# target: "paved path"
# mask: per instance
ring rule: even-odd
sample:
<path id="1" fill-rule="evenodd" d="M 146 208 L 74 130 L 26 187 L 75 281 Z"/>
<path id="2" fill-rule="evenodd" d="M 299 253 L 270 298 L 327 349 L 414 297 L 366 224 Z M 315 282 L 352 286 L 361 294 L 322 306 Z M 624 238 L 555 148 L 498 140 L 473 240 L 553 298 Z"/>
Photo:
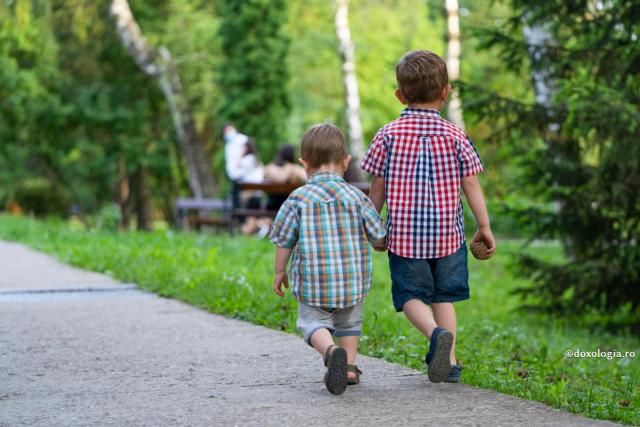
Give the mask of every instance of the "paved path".
<path id="1" fill-rule="evenodd" d="M 328 394 L 322 383 L 323 368 L 319 357 L 297 337 L 208 313 L 179 302 L 119 285 L 111 279 L 65 266 L 49 257 L 21 246 L 0 241 L 0 426 L 109 425 L 126 426 L 297 425 L 485 425 L 489 426 L 512 425 L 533 426 L 610 425 L 551 409 L 541 404 L 465 385 L 431 384 L 420 372 L 371 358 L 361 357 L 358 364 L 365 370 L 362 383 L 338 397 Z M 89 292 L 89 288 L 114 291 Z"/>

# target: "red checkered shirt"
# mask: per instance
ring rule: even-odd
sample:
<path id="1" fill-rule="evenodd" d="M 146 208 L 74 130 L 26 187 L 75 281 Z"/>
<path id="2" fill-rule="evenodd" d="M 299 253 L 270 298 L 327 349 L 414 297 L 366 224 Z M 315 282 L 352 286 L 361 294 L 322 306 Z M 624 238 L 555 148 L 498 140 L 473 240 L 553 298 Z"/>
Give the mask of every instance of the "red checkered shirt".
<path id="1" fill-rule="evenodd" d="M 398 119 L 386 125 L 377 132 L 363 160 L 362 169 L 375 176 L 385 177 L 385 191 L 387 208 L 388 248 L 394 254 L 409 258 L 440 258 L 452 254 L 465 242 L 463 208 L 461 198 L 461 178 L 477 174 L 484 169 L 476 149 L 462 130 L 442 118 L 437 110 L 413 108 L 406 108 Z"/>

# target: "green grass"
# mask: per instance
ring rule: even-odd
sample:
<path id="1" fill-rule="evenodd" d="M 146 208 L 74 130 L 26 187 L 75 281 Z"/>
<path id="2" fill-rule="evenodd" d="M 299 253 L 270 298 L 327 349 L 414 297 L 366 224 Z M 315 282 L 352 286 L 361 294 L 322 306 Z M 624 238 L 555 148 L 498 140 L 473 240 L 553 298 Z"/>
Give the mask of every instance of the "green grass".
<path id="1" fill-rule="evenodd" d="M 534 400 L 589 417 L 605 419 L 636 425 L 640 424 L 640 339 L 624 332 L 614 335 L 539 313 L 525 312 L 517 309 L 519 300 L 510 293 L 514 288 L 528 284 L 525 280 L 516 278 L 506 267 L 512 254 L 522 250 L 521 242 L 503 241 L 495 258 L 486 262 L 470 261 L 471 300 L 457 304 L 459 323 L 458 357 L 467 368 L 463 372 L 463 382 Z M 271 290 L 273 247 L 267 242 L 253 238 L 186 234 L 164 231 L 146 234 L 133 232 L 117 234 L 84 230 L 78 224 L 0 216 L 0 238 L 22 242 L 80 267 L 107 274 L 126 282 L 132 282 L 166 297 L 176 298 L 210 311 L 289 332 L 295 332 L 296 302 L 291 298 L 279 299 Z M 365 306 L 364 334 L 361 347 L 363 353 L 422 370 L 426 342 L 391 305 L 389 276 L 386 255 L 376 253 L 374 260 L 374 284 Z M 567 349 L 636 351 L 637 357 L 616 359 L 564 358 Z M 560 257 L 560 248 L 551 244 L 535 246 L 536 253 L 552 259 Z"/>

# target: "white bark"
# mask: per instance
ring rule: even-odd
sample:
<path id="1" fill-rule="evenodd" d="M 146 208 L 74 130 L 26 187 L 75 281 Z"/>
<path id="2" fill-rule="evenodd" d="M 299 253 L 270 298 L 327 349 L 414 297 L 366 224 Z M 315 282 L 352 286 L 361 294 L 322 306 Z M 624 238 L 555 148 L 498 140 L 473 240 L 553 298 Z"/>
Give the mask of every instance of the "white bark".
<path id="1" fill-rule="evenodd" d="M 447 47 L 445 59 L 450 80 L 456 80 L 460 78 L 460 61 L 461 47 L 460 36 L 459 13 L 459 4 L 458 0 L 444 0 L 444 8 L 446 20 L 446 35 Z M 456 90 L 451 93 L 447 111 L 449 120 L 464 130 L 464 121 L 462 111 L 462 105 L 459 92 Z"/>
<path id="2" fill-rule="evenodd" d="M 539 61 L 543 54 L 543 46 L 552 45 L 553 37 L 541 24 L 533 26 L 524 25 L 523 34 L 529 46 L 529 55 L 533 64 Z M 537 103 L 545 107 L 549 108 L 555 92 L 548 70 L 534 67 L 532 71 L 532 77 L 534 85 L 534 90 Z"/>
<path id="3" fill-rule="evenodd" d="M 525 19 L 525 24 L 523 28 L 523 35 L 528 45 L 528 51 L 532 68 L 531 72 L 534 86 L 534 91 L 536 103 L 544 107 L 549 115 L 551 112 L 553 98 L 557 91 L 557 86 L 548 68 L 543 68 L 536 65 L 545 54 L 545 47 L 554 45 L 554 37 L 545 27 L 544 23 L 537 23 L 532 26 L 528 24 Z M 573 256 L 572 245 L 572 241 L 569 236 L 565 235 L 561 237 L 565 254 L 569 257 Z M 550 120 L 548 124 L 549 133 L 552 134 L 560 131 L 560 123 Z M 564 207 L 565 203 L 561 200 L 555 200 L 556 210 L 561 211 Z M 553 149 L 554 143 L 550 139 L 544 142 Z M 553 178 L 553 185 L 556 185 L 556 178 Z M 555 159 L 558 160 L 557 154 Z"/>
<path id="4" fill-rule="evenodd" d="M 337 10 L 335 16 L 335 22 L 337 37 L 339 41 L 342 60 L 343 84 L 344 84 L 346 107 L 346 116 L 348 128 L 348 137 L 350 153 L 356 162 L 363 157 L 364 153 L 362 129 L 360 118 L 360 100 L 357 79 L 355 69 L 355 52 L 348 21 L 348 0 L 337 0 Z"/>
<path id="5" fill-rule="evenodd" d="M 190 188 L 195 198 L 210 197 L 215 196 L 215 185 L 210 165 L 204 150 L 204 146 L 197 133 L 191 111 L 184 98 L 180 79 L 169 51 L 165 47 L 155 48 L 149 44 L 133 16 L 127 0 L 112 0 L 110 11 L 115 21 L 116 31 L 123 45 L 129 54 L 144 73 L 156 80 L 164 95 L 173 120 L 179 145 L 187 166 Z"/>

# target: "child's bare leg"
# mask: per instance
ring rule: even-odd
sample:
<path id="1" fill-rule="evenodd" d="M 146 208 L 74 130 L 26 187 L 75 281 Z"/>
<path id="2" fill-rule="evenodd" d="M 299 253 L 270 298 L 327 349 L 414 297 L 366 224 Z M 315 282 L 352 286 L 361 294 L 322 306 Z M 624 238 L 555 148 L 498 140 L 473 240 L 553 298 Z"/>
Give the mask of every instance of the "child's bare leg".
<path id="1" fill-rule="evenodd" d="M 328 329 L 322 328 L 315 331 L 311 336 L 310 341 L 313 347 L 324 357 L 328 348 L 332 345 L 334 345 L 333 337 L 332 336 Z"/>
<path id="2" fill-rule="evenodd" d="M 353 365 L 355 364 L 359 340 L 359 336 L 345 336 L 343 337 L 338 337 L 338 342 L 340 346 L 346 350 L 347 354 L 347 363 Z M 356 372 L 348 372 L 346 376 L 350 379 L 356 379 Z"/>
<path id="3" fill-rule="evenodd" d="M 420 300 L 416 299 L 412 299 L 403 304 L 403 312 L 408 319 L 423 335 L 429 339 L 433 331 L 438 325 L 435 320 L 431 308 Z"/>
<path id="4" fill-rule="evenodd" d="M 453 334 L 453 340 L 451 348 L 451 364 L 453 365 L 458 364 L 455 355 L 456 326 L 456 316 L 455 309 L 452 303 L 433 303 L 432 307 L 435 318 L 438 325 L 443 327 Z"/>

